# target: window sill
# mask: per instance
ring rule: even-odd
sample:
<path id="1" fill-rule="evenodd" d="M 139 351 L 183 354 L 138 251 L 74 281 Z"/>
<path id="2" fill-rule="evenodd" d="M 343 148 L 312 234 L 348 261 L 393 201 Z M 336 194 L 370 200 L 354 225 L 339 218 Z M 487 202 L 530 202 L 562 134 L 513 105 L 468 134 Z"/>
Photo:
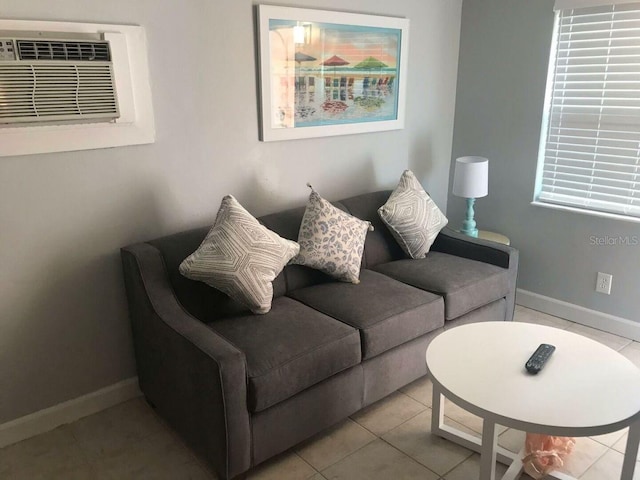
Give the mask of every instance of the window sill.
<path id="1" fill-rule="evenodd" d="M 530 205 L 556 210 L 568 211 L 580 214 L 599 217 L 633 223 L 640 223 L 640 218 L 611 213 L 583 209 L 567 206 L 548 203 L 533 200 Z"/>

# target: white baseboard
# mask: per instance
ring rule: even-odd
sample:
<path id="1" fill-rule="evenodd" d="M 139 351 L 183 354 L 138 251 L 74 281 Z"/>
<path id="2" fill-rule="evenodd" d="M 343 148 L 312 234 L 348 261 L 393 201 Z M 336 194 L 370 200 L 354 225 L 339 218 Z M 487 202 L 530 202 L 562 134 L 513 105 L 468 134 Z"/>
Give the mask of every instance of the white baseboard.
<path id="1" fill-rule="evenodd" d="M 542 295 L 521 289 L 517 289 L 516 298 L 516 303 L 519 305 L 572 321 L 587 326 L 631 339 L 636 341 L 640 341 L 640 323 L 623 318 L 590 309 Z"/>
<path id="2" fill-rule="evenodd" d="M 54 429 L 61 425 L 69 423 L 141 395 L 138 385 L 138 378 L 134 377 L 75 399 L 36 412 L 0 425 L 0 448 Z"/>

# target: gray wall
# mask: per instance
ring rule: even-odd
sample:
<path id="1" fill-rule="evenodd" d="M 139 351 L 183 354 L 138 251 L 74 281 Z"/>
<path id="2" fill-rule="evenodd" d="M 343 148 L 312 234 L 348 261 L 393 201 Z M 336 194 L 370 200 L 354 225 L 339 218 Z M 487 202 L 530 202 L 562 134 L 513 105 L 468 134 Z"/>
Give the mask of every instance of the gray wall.
<path id="1" fill-rule="evenodd" d="M 446 208 L 458 56 L 461 0 L 340 1 L 280 0 L 279 4 L 351 11 L 407 17 L 412 20 L 406 129 L 399 131 L 265 144 L 258 141 L 253 9 L 251 0 L 56 0 L 54 10 L 50 0 L 3 0 L 0 15 L 5 18 L 141 24 L 147 29 L 157 140 L 151 145 L 69 153 L 0 158 L 0 423 L 91 392 L 136 375 L 119 261 L 120 246 L 212 222 L 222 196 L 231 192 L 256 216 L 305 203 L 308 180 L 326 198 L 333 199 L 394 186 L 405 168 L 412 168 L 442 208 Z"/>
<path id="2" fill-rule="evenodd" d="M 592 237 L 640 237 L 640 224 L 542 208 L 530 205 L 533 194 L 545 87 L 553 24 L 553 0 L 465 0 L 463 5 L 452 166 L 459 155 L 480 155 L 490 158 L 489 196 L 477 201 L 476 218 L 481 229 L 502 232 L 511 238 L 513 245 L 520 249 L 521 257 L 518 285 L 522 289 L 634 321 L 640 321 L 640 246 L 598 246 L 592 244 Z M 608 296 L 594 292 L 597 271 L 610 273 L 614 276 L 612 294 Z M 451 222 L 458 225 L 463 215 L 465 200 L 449 195 L 448 214 Z"/>

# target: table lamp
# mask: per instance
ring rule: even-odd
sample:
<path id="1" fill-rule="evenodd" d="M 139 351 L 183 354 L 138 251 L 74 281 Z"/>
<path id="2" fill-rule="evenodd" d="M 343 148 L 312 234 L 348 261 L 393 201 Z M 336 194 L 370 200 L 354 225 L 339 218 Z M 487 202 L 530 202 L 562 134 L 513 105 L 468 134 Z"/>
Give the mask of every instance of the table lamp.
<path id="1" fill-rule="evenodd" d="M 473 156 L 464 156 L 456 159 L 453 187 L 453 194 L 467 199 L 467 207 L 466 218 L 463 222 L 461 232 L 469 236 L 474 237 L 478 237 L 478 231 L 474 217 L 474 207 L 475 199 L 488 195 L 488 159 L 483 157 Z"/>

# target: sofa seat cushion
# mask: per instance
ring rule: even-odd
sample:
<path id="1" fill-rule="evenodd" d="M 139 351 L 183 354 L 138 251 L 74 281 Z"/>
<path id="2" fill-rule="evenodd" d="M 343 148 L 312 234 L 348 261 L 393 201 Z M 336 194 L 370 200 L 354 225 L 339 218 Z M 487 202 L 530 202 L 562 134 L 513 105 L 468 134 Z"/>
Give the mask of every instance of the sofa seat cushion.
<path id="1" fill-rule="evenodd" d="M 485 263 L 439 252 L 431 251 L 422 259 L 408 259 L 395 261 L 375 266 L 375 270 L 400 281 L 427 291 L 444 296 L 446 320 L 451 320 L 506 296 L 509 292 L 508 270 L 500 267 Z"/>
<path id="2" fill-rule="evenodd" d="M 360 331 L 363 359 L 368 359 L 440 327 L 444 325 L 444 308 L 442 298 L 438 296 L 399 282 L 382 274 L 367 270 L 361 270 L 359 284 L 348 284 L 336 282 L 325 283 L 288 292 L 287 295 L 321 312 L 356 328 Z"/>
<path id="3" fill-rule="evenodd" d="M 361 360 L 360 340 L 357 330 L 286 296 L 273 299 L 271 312 L 260 316 L 250 315 L 232 317 L 212 322 L 209 326 L 232 343 L 245 354 L 248 380 L 248 407 L 253 412 L 261 411 L 341 371 L 358 364 Z"/>

